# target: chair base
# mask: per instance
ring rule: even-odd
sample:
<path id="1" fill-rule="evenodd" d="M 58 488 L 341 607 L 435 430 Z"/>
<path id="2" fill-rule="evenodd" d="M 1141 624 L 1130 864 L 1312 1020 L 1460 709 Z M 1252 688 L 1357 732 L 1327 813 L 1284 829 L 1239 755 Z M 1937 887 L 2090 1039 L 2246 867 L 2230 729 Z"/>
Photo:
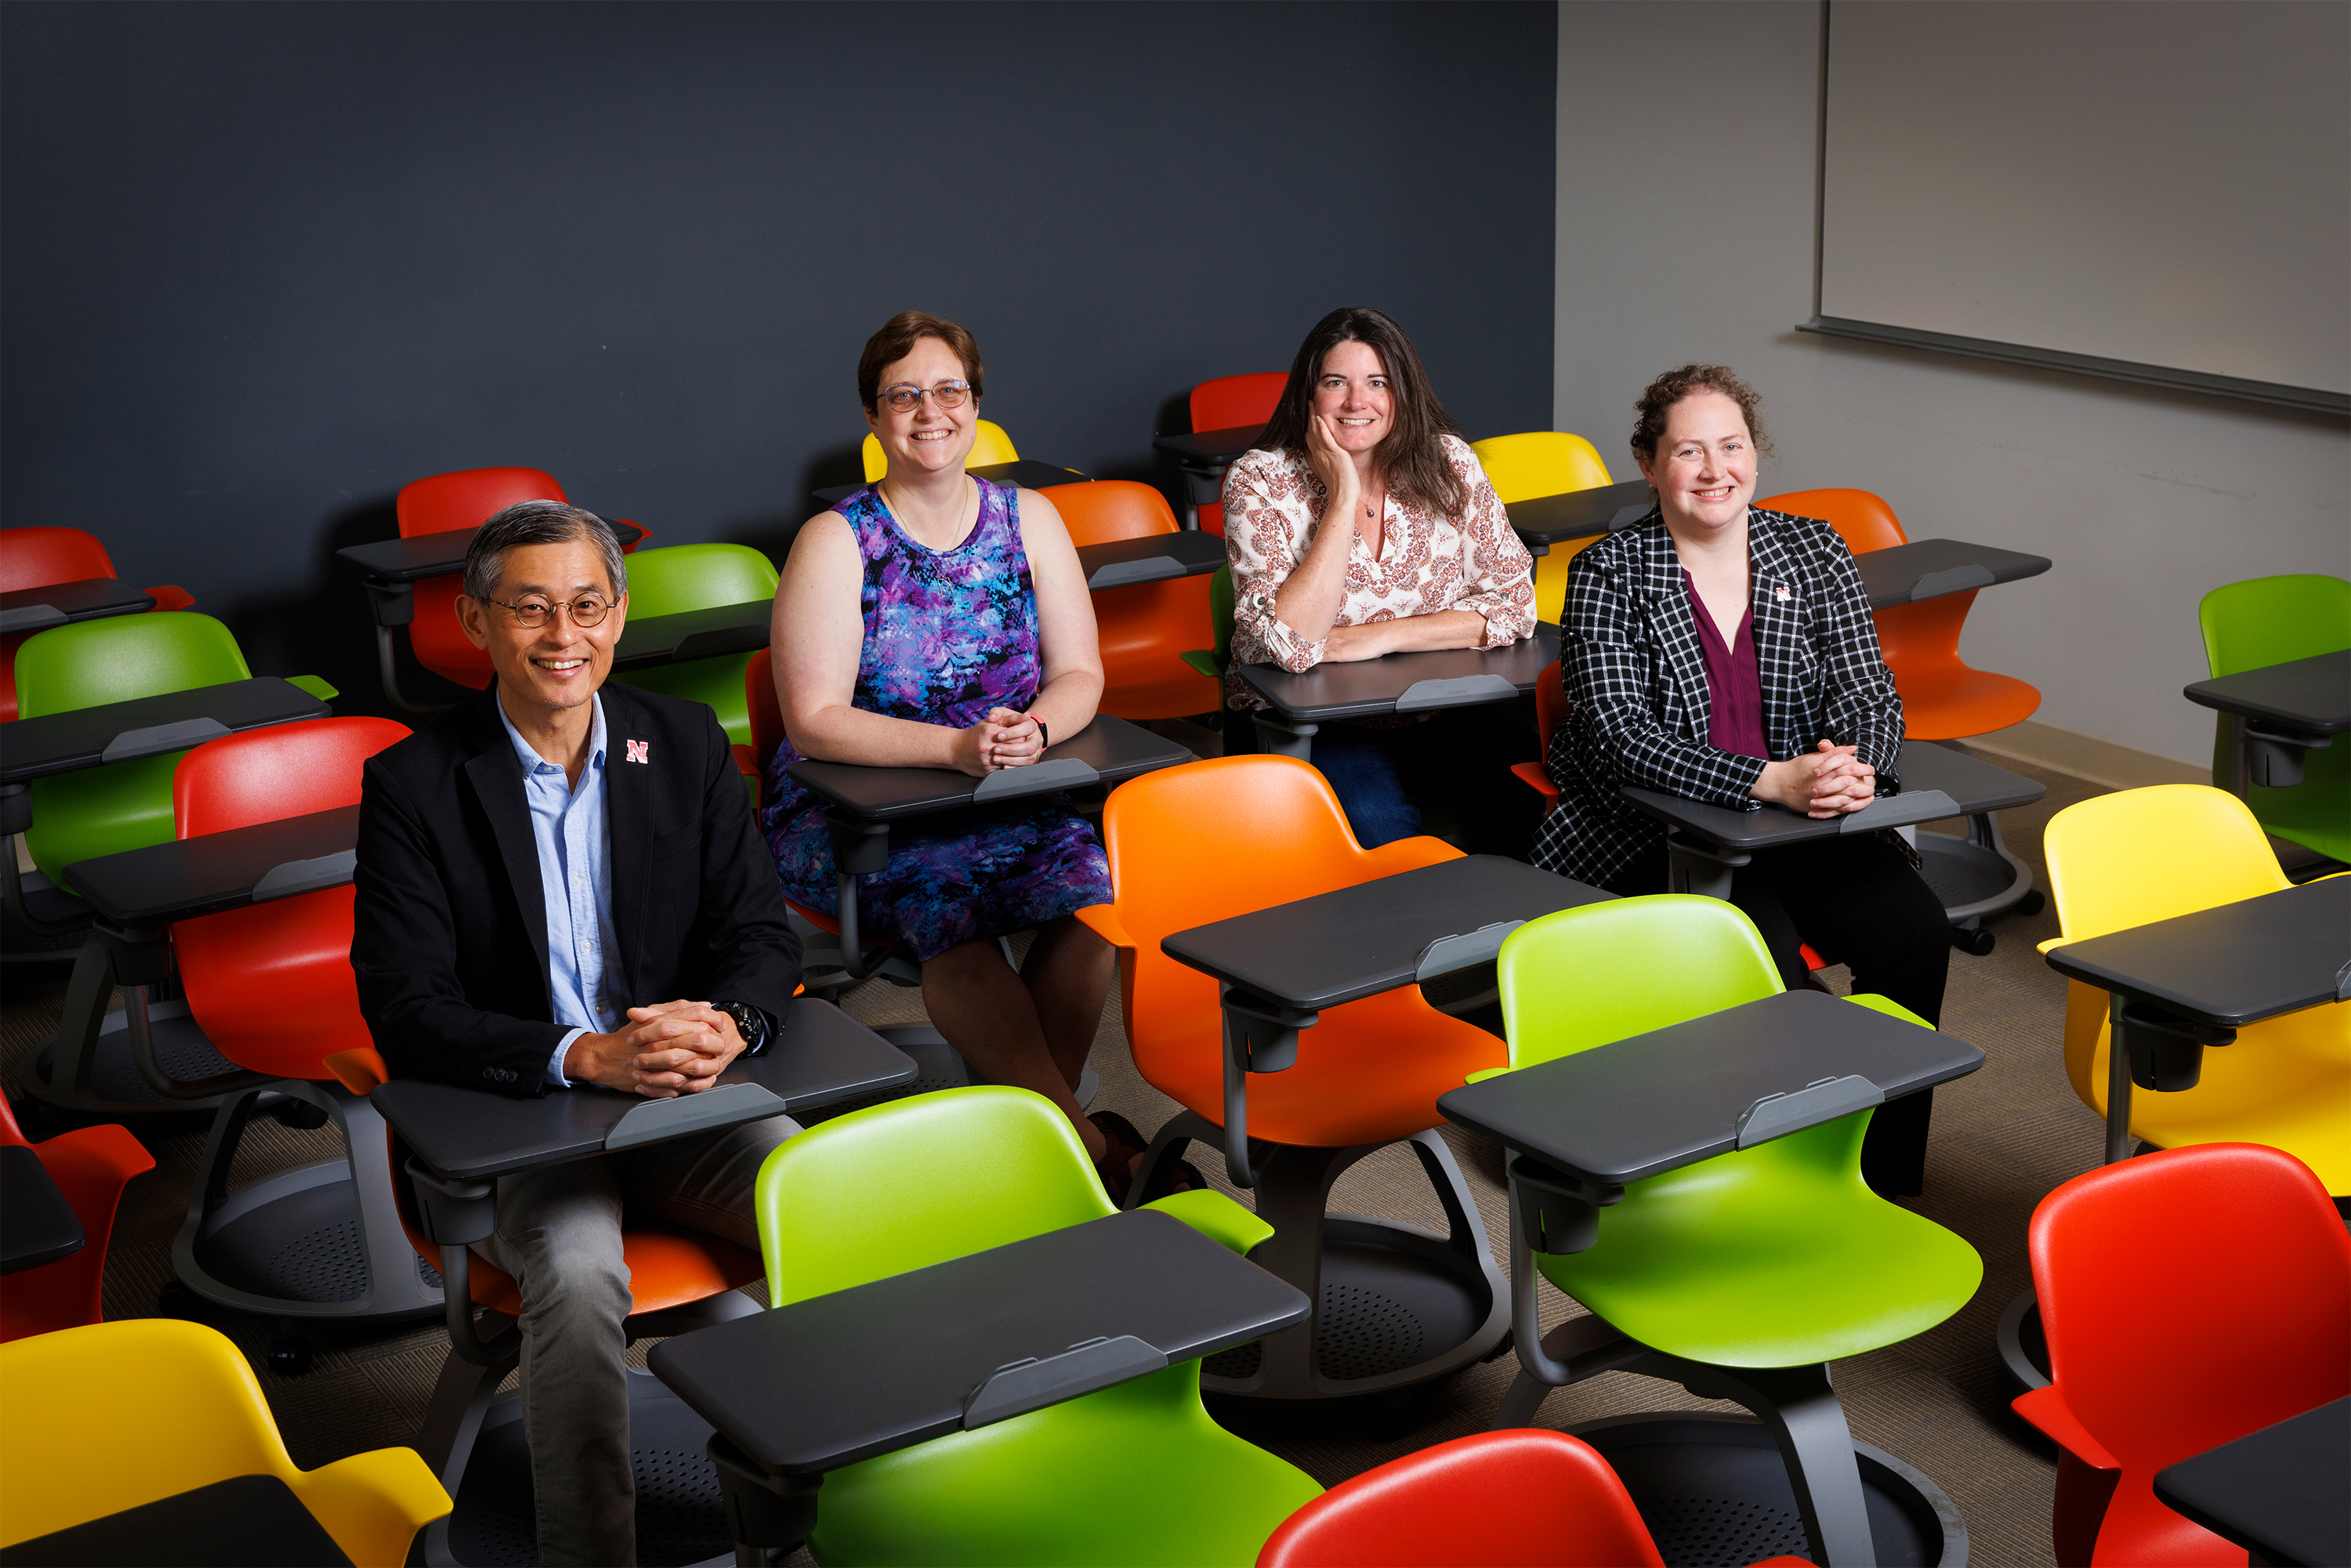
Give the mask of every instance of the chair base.
<path id="1" fill-rule="evenodd" d="M 1461 1174 L 1440 1134 L 1428 1129 L 1408 1138 L 1447 1217 L 1448 1235 L 1395 1222 L 1327 1212 L 1330 1190 L 1342 1172 L 1384 1144 L 1335 1149 L 1271 1145 L 1258 1164 L 1257 1212 L 1277 1233 L 1250 1252 L 1250 1259 L 1302 1291 L 1312 1305 L 1305 1323 L 1204 1361 L 1201 1385 L 1205 1393 L 1244 1398 L 1301 1401 L 1343 1399 L 1389 1394 L 1444 1378 L 1489 1356 L 1502 1344 L 1510 1325 L 1510 1297 Z M 1162 1127 L 1138 1172 L 1131 1197 L 1155 1191 L 1167 1166 L 1194 1140 L 1221 1148 L 1223 1129 L 1186 1110 Z"/>
<path id="2" fill-rule="evenodd" d="M 2005 1307 L 1995 1332 L 1995 1343 L 2001 1360 L 2020 1392 L 2051 1385 L 2050 1357 L 2034 1292 L 2030 1287 Z"/>
<path id="3" fill-rule="evenodd" d="M 734 1556 L 717 1473 L 705 1454 L 714 1429 L 649 1373 L 632 1369 L 628 1373 L 632 1468 L 636 1489 L 637 1557 L 646 1568 L 668 1568 Z M 539 1562 L 531 1467 L 520 1396 L 513 1393 L 486 1406 L 451 1493 L 455 1505 L 452 1514 L 426 1528 L 423 1560 L 435 1565 L 464 1564 L 473 1568 L 532 1568 Z"/>
<path id="4" fill-rule="evenodd" d="M 1808 1552 L 1805 1531 L 1786 1469 L 1770 1429 L 1756 1418 L 1711 1411 L 1665 1416 L 1628 1416 L 1588 1422 L 1566 1429 L 1604 1454 L 1625 1485 L 1667 1564 L 1760 1561 L 1776 1555 L 1801 1556 Z M 1896 1568 L 1963 1568 L 1968 1557 L 1968 1533 L 1954 1504 L 1929 1479 L 1892 1456 L 1857 1440 L 1854 1448 L 1877 1563 Z"/>
<path id="5" fill-rule="evenodd" d="M 287 1170 L 231 1192 L 226 1184 L 243 1134 L 266 1094 L 284 1095 L 317 1106 L 335 1124 L 348 1149 L 371 1152 L 384 1145 L 385 1124 L 366 1100 L 335 1085 L 287 1080 L 225 1095 L 206 1143 L 190 1196 L 188 1215 L 172 1245 L 173 1273 L 195 1295 L 232 1310 L 293 1319 L 387 1322 L 438 1313 L 444 1309 L 441 1276 L 413 1251 L 400 1224 L 389 1163 L 363 1156 L 355 1166 L 350 1155 Z"/>
<path id="6" fill-rule="evenodd" d="M 153 1000 L 149 986 L 123 983 L 125 1009 L 108 1012 L 104 1007 L 118 979 L 113 947 L 103 927 L 85 940 L 74 960 L 59 1028 L 38 1046 L 27 1077 L 33 1097 L 61 1111 L 114 1120 L 160 1114 L 214 1113 L 225 1092 L 270 1082 L 264 1075 L 244 1071 L 214 1051 L 182 1000 Z M 179 1091 L 167 1094 L 141 1071 L 137 1036 L 143 1036 L 152 1064 Z"/>
<path id="7" fill-rule="evenodd" d="M 1744 1458 L 1725 1470 L 1778 1471 L 1769 1485 L 1770 1512 L 1753 1517 L 1794 1522 L 1796 1546 L 1772 1550 L 1808 1556 L 1822 1568 L 1864 1568 L 1867 1564 L 1965 1563 L 1965 1533 L 1954 1507 L 1922 1477 L 1900 1466 L 1943 1529 L 1931 1553 L 1900 1556 L 1896 1530 L 1872 1499 L 1871 1477 L 1861 1470 L 1862 1446 L 1854 1441 L 1825 1366 L 1727 1367 L 1691 1361 L 1649 1347 L 1594 1315 L 1567 1320 L 1534 1342 L 1530 1330 L 1519 1333 L 1520 1370 L 1490 1425 L 1494 1430 L 1532 1426 L 1550 1390 L 1618 1370 L 1680 1385 L 1697 1397 L 1732 1401 L 1761 1417 L 1756 1439 L 1699 1437 L 1773 1449 L 1777 1463 Z M 1667 1496 L 1658 1530 L 1704 1524 L 1710 1504 L 1728 1501 L 1716 1489 L 1716 1465 L 1723 1457 L 1698 1454 L 1663 1473 L 1695 1479 L 1699 1490 Z M 1521 1323 L 1531 1322 L 1535 1291 L 1531 1260 L 1514 1225 L 1513 1263 L 1529 1276 L 1517 1281 Z M 1601 1428 L 1647 1421 L 1683 1422 L 1692 1417 L 1662 1414 L 1594 1424 Z M 1872 1449 L 1873 1475 L 1897 1462 Z M 1636 1502 L 1643 1498 L 1627 1475 Z"/>

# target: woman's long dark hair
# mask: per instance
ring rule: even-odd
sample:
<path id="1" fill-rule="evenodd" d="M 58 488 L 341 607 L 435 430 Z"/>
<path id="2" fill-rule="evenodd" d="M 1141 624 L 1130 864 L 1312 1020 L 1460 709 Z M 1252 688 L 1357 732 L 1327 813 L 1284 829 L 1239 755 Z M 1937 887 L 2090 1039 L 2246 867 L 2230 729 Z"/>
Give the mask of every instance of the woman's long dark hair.
<path id="1" fill-rule="evenodd" d="M 1259 440 L 1258 446 L 1305 457 L 1314 386 L 1327 355 L 1341 342 L 1356 341 L 1372 347 L 1390 382 L 1392 429 L 1376 449 L 1378 465 L 1394 497 L 1457 518 L 1468 501 L 1467 489 L 1447 457 L 1439 436 L 1462 434 L 1434 394 L 1412 341 L 1394 319 L 1372 308 L 1351 307 L 1335 309 L 1316 324 L 1298 350 L 1279 402 Z"/>

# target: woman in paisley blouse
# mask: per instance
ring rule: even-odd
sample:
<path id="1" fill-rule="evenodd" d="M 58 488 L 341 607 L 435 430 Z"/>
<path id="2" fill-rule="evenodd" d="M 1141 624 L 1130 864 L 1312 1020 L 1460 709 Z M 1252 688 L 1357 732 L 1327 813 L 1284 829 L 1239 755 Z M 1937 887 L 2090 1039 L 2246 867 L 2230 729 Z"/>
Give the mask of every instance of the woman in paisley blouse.
<path id="1" fill-rule="evenodd" d="M 1228 468 L 1222 497 L 1235 591 L 1234 664 L 1270 664 L 1293 672 L 1404 651 L 1502 647 L 1533 633 L 1532 564 L 1468 444 L 1432 392 L 1412 342 L 1395 320 L 1374 308 L 1343 308 L 1323 318 L 1301 344 L 1261 444 Z M 1540 806 L 1508 770 L 1540 749 L 1531 727 L 1511 705 L 1324 724 L 1314 738 L 1313 761 L 1330 781 L 1360 841 L 1369 848 L 1422 831 L 1419 802 L 1441 804 L 1456 818 L 1471 851 L 1524 856 Z M 1248 745 L 1244 710 L 1263 706 L 1236 674 L 1228 675 L 1228 748 Z"/>
<path id="2" fill-rule="evenodd" d="M 974 776 L 1035 764 L 1052 737 L 1069 739 L 1092 722 L 1103 681 L 1089 592 L 1069 535 L 1048 499 L 967 475 L 984 373 L 972 336 L 956 323 L 912 310 L 893 318 L 867 344 L 859 366 L 859 394 L 888 471 L 801 528 L 779 582 L 772 631 L 773 664 L 788 737 L 768 766 L 763 827 L 788 895 L 804 907 L 836 912 L 835 873 L 822 802 L 785 771 L 802 758 L 870 765 L 952 768 Z M 1071 1096 L 1097 1030 L 1114 963 L 1113 950 L 1071 917 L 1074 909 L 1112 899 L 1105 852 L 1092 828 L 1057 794 L 906 824 L 893 831 L 886 868 L 861 879 L 860 919 L 878 939 L 907 947 L 921 963 L 925 1008 L 938 1030 L 987 1080 L 1046 1093 L 1071 1119 L 1114 1194 L 1123 1193 L 1140 1140 L 1119 1117 L 1084 1117 Z M 1037 936 L 1019 972 L 1008 964 L 997 938 L 1033 927 Z"/>

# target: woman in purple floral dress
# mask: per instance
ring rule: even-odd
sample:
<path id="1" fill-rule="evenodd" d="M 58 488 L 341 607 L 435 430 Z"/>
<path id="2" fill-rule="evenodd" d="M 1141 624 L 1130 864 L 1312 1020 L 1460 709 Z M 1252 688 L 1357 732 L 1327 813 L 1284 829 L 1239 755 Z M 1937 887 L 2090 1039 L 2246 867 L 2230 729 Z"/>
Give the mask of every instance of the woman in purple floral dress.
<path id="1" fill-rule="evenodd" d="M 821 802 L 785 771 L 802 757 L 869 765 L 953 768 L 976 776 L 1037 762 L 1051 737 L 1070 738 L 1092 721 L 1103 682 L 1089 593 L 1066 529 L 1044 497 L 969 477 L 963 469 L 977 430 L 983 368 L 970 335 L 953 322 L 909 311 L 893 319 L 867 345 L 859 368 L 860 396 L 889 465 L 886 474 L 800 530 L 778 589 L 771 643 L 788 740 L 768 764 L 763 828 L 789 897 L 807 908 L 836 914 L 835 869 Z M 1086 1118 L 1071 1096 L 1097 1030 L 1115 962 L 1111 949 L 1071 916 L 1076 909 L 1112 899 L 1106 856 L 1092 828 L 1058 794 L 893 827 L 886 868 L 860 879 L 860 922 L 876 939 L 905 946 L 921 964 L 925 1004 L 935 1027 L 988 1081 L 1034 1089 L 1061 1106 L 1118 1195 L 1138 1152 L 1120 1118 Z M 1033 927 L 1038 935 L 1019 972 L 1008 966 L 996 938 Z"/>

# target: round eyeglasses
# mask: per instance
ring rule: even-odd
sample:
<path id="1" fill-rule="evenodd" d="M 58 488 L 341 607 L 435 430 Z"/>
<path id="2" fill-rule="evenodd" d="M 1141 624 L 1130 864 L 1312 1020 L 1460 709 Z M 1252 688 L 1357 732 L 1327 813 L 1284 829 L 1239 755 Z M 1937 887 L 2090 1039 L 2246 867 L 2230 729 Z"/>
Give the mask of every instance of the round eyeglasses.
<path id="1" fill-rule="evenodd" d="M 939 409 L 953 409 L 962 406 L 971 393 L 968 382 L 958 380 L 946 380 L 927 389 L 909 383 L 898 383 L 884 389 L 878 395 L 880 401 L 894 413 L 904 413 L 913 412 L 927 394 Z"/>
<path id="2" fill-rule="evenodd" d="M 492 600 L 488 601 L 507 610 L 517 624 L 526 629 L 536 629 L 545 625 L 559 609 L 568 615 L 574 626 L 590 629 L 601 623 L 612 608 L 612 602 L 597 594 L 585 594 L 577 599 L 553 605 L 544 599 L 528 598 L 518 603 Z"/>

